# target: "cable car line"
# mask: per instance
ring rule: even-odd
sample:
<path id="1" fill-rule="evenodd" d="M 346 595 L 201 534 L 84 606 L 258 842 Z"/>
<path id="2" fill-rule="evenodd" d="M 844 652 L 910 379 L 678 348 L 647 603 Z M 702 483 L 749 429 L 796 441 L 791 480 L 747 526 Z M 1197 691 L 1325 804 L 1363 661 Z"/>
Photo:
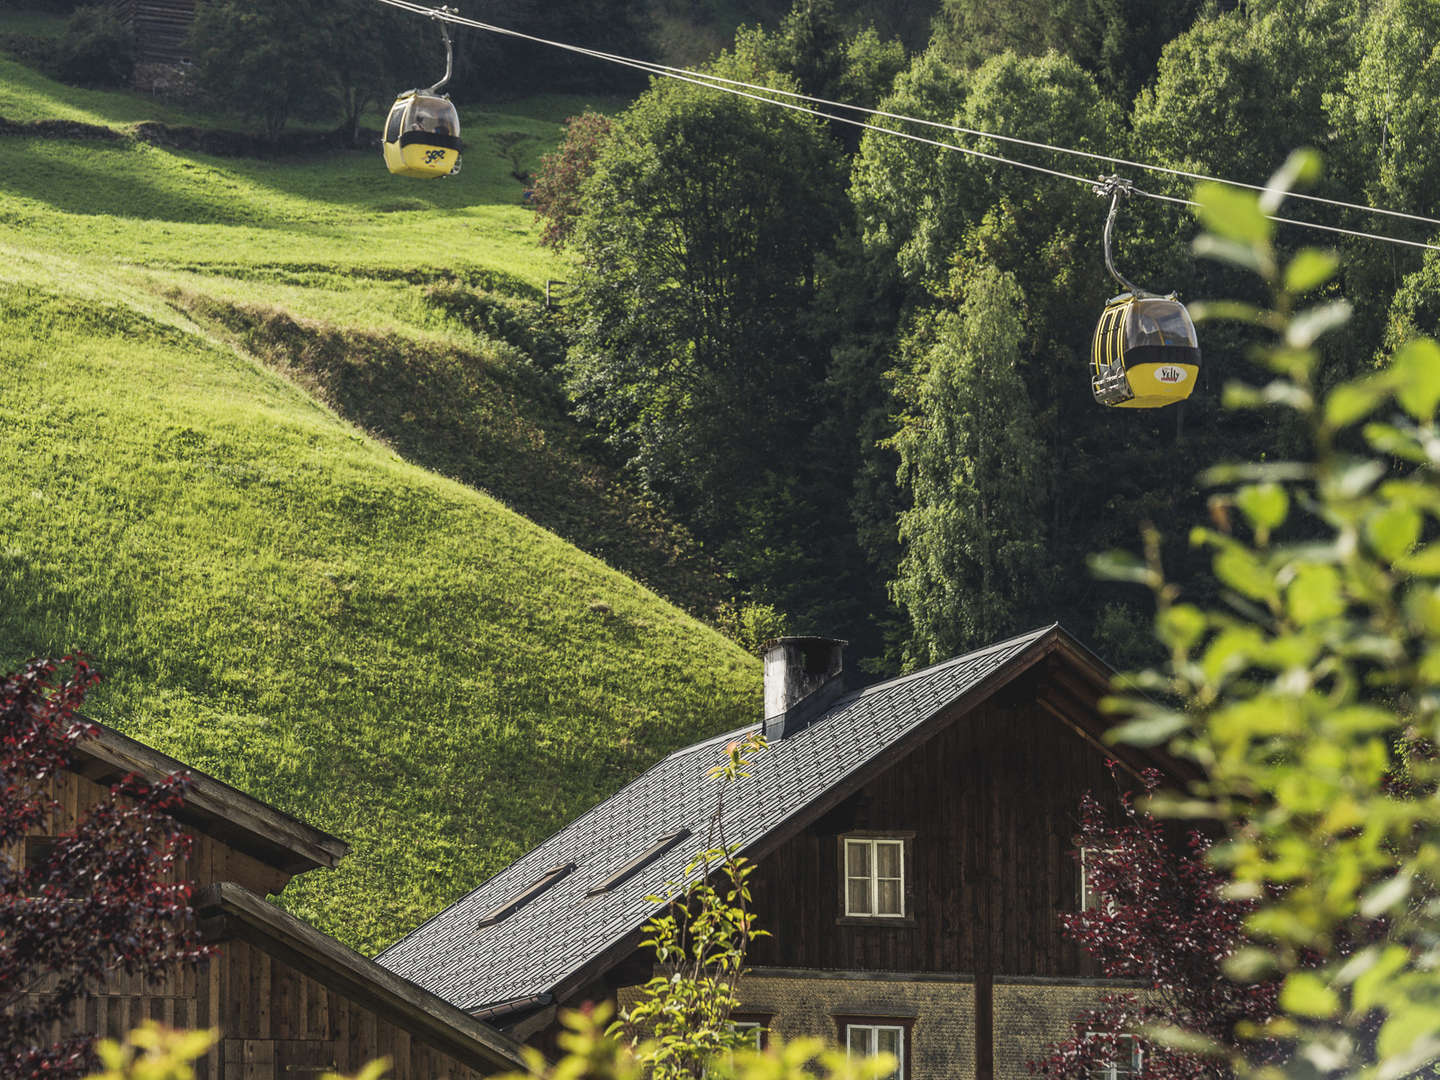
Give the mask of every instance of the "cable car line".
<path id="1" fill-rule="evenodd" d="M 1094 186 L 1095 179 L 975 149 L 940 141 L 842 116 L 828 113 L 754 93 L 727 88 L 691 75 L 700 73 L 677 74 L 659 70 L 662 66 L 567 44 L 555 42 L 459 17 L 446 17 L 447 21 L 498 32 L 544 44 L 550 44 L 577 53 L 603 59 L 650 73 L 708 88 L 817 117 L 896 136 L 940 148 L 1074 181 L 1087 186 Z M 433 10 L 404 0 L 376 0 L 383 4 L 420 14 L 428 14 Z"/>
<path id="2" fill-rule="evenodd" d="M 1429 250 L 1440 251 L 1440 245 L 1382 235 L 1372 234 L 1342 227 L 1267 214 L 1267 218 L 1278 223 L 1324 231 L 1362 239 L 1377 240 L 1395 244 Z M 1135 188 L 1133 193 L 1153 200 L 1191 207 L 1198 207 L 1201 203 L 1191 199 L 1165 195 Z"/>
<path id="3" fill-rule="evenodd" d="M 800 106 L 761 95 L 771 94 L 978 137 L 1196 180 L 1203 180 L 1255 191 L 1267 190 L 1264 186 L 1025 139 L 851 104 L 624 56 L 536 36 L 406 0 L 376 0 L 381 4 L 477 29 L 568 51 L 684 82 L 704 86 L 823 118 L 920 142 L 1093 185 L 1094 180 L 954 144 L 925 139 L 906 132 Z M 1273 215 L 1266 215 L 1280 223 L 1354 237 L 1431 250 L 1440 250 L 1437 245 Z M 1440 226 L 1440 219 L 1286 190 L 1283 195 L 1336 207 Z M 1158 201 L 1197 205 L 1193 202 L 1136 189 L 1135 193 Z M 742 87 L 762 93 L 742 93 L 730 87 Z"/>
<path id="4" fill-rule="evenodd" d="M 1070 155 L 1114 165 L 1121 165 L 1198 181 L 1207 181 L 1260 192 L 1268 190 L 1265 185 L 1244 182 L 1072 148 L 962 126 L 823 98 L 784 89 L 762 86 L 707 73 L 695 73 L 650 62 L 640 62 L 659 73 L 680 72 L 694 74 L 711 81 L 761 90 L 822 105 L 847 109 L 871 115 L 1057 153 Z M 1333 199 L 1298 191 L 1287 190 L 1280 193 L 1285 197 L 1439 226 L 1440 220 L 1422 215 Z"/>
<path id="5" fill-rule="evenodd" d="M 1074 181 L 1093 188 L 1098 183 L 1095 179 L 947 142 L 931 139 L 908 132 L 838 115 L 716 84 L 701 73 L 677 74 L 681 69 L 667 69 L 661 65 L 549 40 L 457 16 L 446 20 L 469 26 L 560 48 L 694 85 L 701 86 L 809 115 L 895 136 L 931 146 Z M 1440 251 L 1440 245 L 1332 226 L 1276 215 L 1265 215 L 1277 223 L 1428 250 Z M 1196 201 L 1152 192 L 1136 187 L 1132 193 L 1156 201 L 1194 207 L 1199 205 Z M 381 4 L 428 16 L 435 10 L 406 0 L 376 0 Z M 1005 138 L 981 132 L 986 137 Z M 890 114 L 913 120 L 900 114 Z"/>
<path id="6" fill-rule="evenodd" d="M 1116 269 L 1110 242 L 1120 205 L 1132 195 L 1191 208 L 1201 206 L 1195 200 L 1146 191 L 1122 175 L 1087 177 L 809 107 L 802 101 L 1052 152 L 1262 192 L 1265 187 L 937 122 L 640 60 L 560 42 L 462 17 L 449 7 L 431 8 L 410 0 L 376 0 L 383 5 L 445 21 L 551 47 L 817 117 L 1084 184 L 1111 201 L 1103 233 L 1106 268 L 1125 290 L 1107 302 L 1095 331 L 1091 352 L 1091 384 L 1095 402 L 1108 407 L 1154 409 L 1184 401 L 1196 386 L 1202 356 L 1192 319 L 1175 292 L 1164 295 L 1139 288 Z M 1439 252 L 1438 245 L 1268 214 L 1267 218 L 1277 223 Z M 1280 194 L 1331 206 L 1439 225 L 1436 219 L 1287 191 Z M 390 117 L 399 115 L 403 94 Z"/>

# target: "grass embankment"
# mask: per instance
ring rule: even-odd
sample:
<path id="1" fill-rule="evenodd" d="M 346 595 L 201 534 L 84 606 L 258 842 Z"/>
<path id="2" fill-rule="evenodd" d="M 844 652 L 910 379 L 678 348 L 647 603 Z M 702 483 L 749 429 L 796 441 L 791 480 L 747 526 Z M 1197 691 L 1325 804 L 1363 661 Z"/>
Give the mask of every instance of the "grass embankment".
<path id="1" fill-rule="evenodd" d="M 373 153 L 278 162 L 220 159 L 144 146 L 0 137 L 0 521 L 0 666 L 37 654 L 86 649 L 108 677 L 89 703 L 94 716 L 352 841 L 356 850 L 337 873 L 302 875 L 282 897 L 288 908 L 363 950 L 384 944 L 678 744 L 750 719 L 759 696 L 759 666 L 732 644 L 631 580 L 477 490 L 419 464 L 503 490 L 537 518 L 587 488 L 602 503 L 605 491 L 552 400 L 526 382 L 533 360 L 436 297 L 476 283 L 505 296 L 524 295 L 565 268 L 534 246 L 511 159 L 486 147 L 485 131 L 527 131 L 534 152 L 557 134 L 551 119 L 472 116 L 465 173 L 451 183 L 408 183 L 387 177 Z M 389 446 L 347 422 L 337 411 L 386 436 Z M 293 375 L 294 382 L 261 365 L 246 348 Z M 26 94 L 0 72 L 0 95 Z"/>
<path id="2" fill-rule="evenodd" d="M 491 494 L 521 514 L 661 593 L 693 614 L 708 618 L 727 597 L 724 578 L 709 564 L 687 533 L 618 481 L 612 472 L 583 453 L 583 438 L 541 369 L 527 361 L 536 354 L 554 361 L 563 347 L 557 334 L 546 328 L 539 303 L 444 283 L 424 290 L 428 301 L 491 338 L 486 352 L 447 344 L 399 340 L 393 335 L 299 320 L 271 307 L 216 302 L 189 294 L 179 294 L 175 300 L 199 319 L 223 326 L 250 353 L 289 376 L 344 417 L 380 437 L 407 458 Z"/>

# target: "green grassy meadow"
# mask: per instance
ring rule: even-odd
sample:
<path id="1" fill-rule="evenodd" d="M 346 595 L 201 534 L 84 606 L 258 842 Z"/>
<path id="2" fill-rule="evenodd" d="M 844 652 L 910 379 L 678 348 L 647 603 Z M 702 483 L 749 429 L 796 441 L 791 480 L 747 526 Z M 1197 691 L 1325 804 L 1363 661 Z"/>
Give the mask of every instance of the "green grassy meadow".
<path id="1" fill-rule="evenodd" d="M 106 677 L 89 702 L 91 715 L 352 842 L 355 850 L 338 871 L 302 875 L 281 898 L 287 908 L 363 951 L 383 946 L 677 745 L 746 722 L 759 704 L 759 664 L 710 628 L 586 551 L 655 547 L 655 574 L 683 593 L 684 568 L 664 570 L 666 525 L 623 495 L 585 447 L 522 349 L 435 300 L 466 291 L 529 311 L 547 278 L 566 276 L 566 265 L 538 247 L 514 172 L 532 167 L 578 102 L 545 98 L 502 113 L 467 113 L 465 170 L 451 182 L 392 179 L 374 151 L 275 161 L 207 157 L 133 143 L 0 136 L 0 665 L 78 649 L 90 654 Z M 117 128 L 165 116 L 141 95 L 77 92 L 0 58 L 0 117 L 77 120 Z"/>

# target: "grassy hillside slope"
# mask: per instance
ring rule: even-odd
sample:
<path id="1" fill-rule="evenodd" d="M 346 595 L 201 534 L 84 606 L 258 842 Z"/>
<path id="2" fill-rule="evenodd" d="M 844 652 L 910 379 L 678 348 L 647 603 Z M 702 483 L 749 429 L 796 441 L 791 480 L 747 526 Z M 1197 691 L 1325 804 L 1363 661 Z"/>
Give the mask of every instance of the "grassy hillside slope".
<path id="1" fill-rule="evenodd" d="M 356 850 L 338 872 L 304 875 L 282 897 L 286 907 L 363 950 L 381 946 L 678 744 L 753 718 L 759 695 L 759 664 L 706 626 L 477 489 L 424 469 L 426 425 L 404 410 L 403 358 L 413 353 L 476 366 L 488 384 L 516 385 L 525 362 L 435 306 L 425 289 L 481 282 L 517 296 L 565 270 L 533 244 L 509 157 L 485 153 L 485 132 L 526 132 L 537 149 L 557 133 L 552 119 L 471 116 L 466 170 L 454 184 L 392 180 L 368 152 L 284 163 L 222 159 L 135 145 L 0 136 L 0 534 L 0 665 L 75 648 L 89 651 L 107 677 L 91 699 L 92 715 L 350 840 Z M 247 312 L 385 344 L 384 365 L 366 373 L 384 422 L 404 429 L 385 444 L 296 384 L 246 351 L 266 344 L 217 316 Z M 469 456 L 542 482 L 546 472 L 497 458 L 523 452 L 523 440 L 493 440 Z M 120 127 L 140 105 L 118 94 L 124 109 L 86 101 L 98 121 Z M 547 460 L 551 472 L 582 465 L 574 445 Z M 27 94 L 0 69 L 0 102 Z M 43 83 L 47 98 L 69 100 L 69 88 Z"/>

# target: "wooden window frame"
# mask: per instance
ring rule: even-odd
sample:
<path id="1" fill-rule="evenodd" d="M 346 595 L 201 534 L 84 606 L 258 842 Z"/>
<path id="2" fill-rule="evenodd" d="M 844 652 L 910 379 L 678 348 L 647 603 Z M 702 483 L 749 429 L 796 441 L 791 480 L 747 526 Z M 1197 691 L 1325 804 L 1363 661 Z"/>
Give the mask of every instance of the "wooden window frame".
<path id="1" fill-rule="evenodd" d="M 23 838 L 23 849 L 24 868 L 27 872 L 49 859 L 61 837 L 46 835 L 31 835 Z"/>
<path id="2" fill-rule="evenodd" d="M 913 874 L 909 873 L 913 862 L 913 844 L 916 834 L 914 830 L 851 830 L 837 837 L 837 867 L 839 902 L 837 924 L 874 927 L 915 927 Z M 849 907 L 847 845 L 849 841 L 894 842 L 899 844 L 901 855 L 901 886 L 900 890 L 902 910 L 900 915 L 870 914 L 850 914 Z M 876 866 L 872 845 L 871 862 L 872 902 L 875 898 L 877 877 L 874 873 Z"/>
<path id="3" fill-rule="evenodd" d="M 28 835 L 21 842 L 22 871 L 28 876 L 32 870 L 49 860 L 61 837 L 52 835 Z M 37 892 L 30 895 L 39 895 Z"/>
<path id="4" fill-rule="evenodd" d="M 907 1080 L 913 1064 L 912 1041 L 912 1029 L 916 1018 L 886 1015 L 848 1014 L 835 1014 L 833 1018 L 836 1024 L 839 1045 L 850 1055 L 850 1033 L 852 1028 L 875 1029 L 896 1029 L 900 1031 L 900 1060 L 897 1070 L 886 1080 Z"/>

